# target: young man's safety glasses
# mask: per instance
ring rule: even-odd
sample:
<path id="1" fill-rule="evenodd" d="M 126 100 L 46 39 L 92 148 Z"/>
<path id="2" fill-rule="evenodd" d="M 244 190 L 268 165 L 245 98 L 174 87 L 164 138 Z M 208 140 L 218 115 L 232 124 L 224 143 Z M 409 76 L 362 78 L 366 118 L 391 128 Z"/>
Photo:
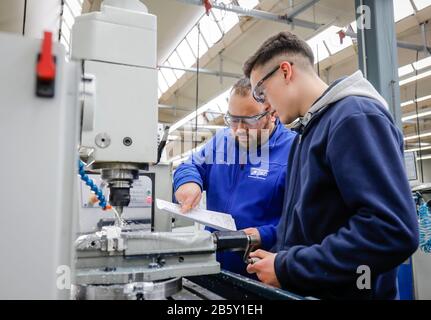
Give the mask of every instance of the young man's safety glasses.
<path id="1" fill-rule="evenodd" d="M 263 104 L 264 103 L 266 99 L 263 86 L 264 81 L 265 81 L 273 75 L 280 67 L 280 65 L 279 65 L 275 67 L 258 82 L 255 87 L 252 94 L 254 99 L 259 103 Z M 291 66 L 293 63 L 289 62 Z"/>

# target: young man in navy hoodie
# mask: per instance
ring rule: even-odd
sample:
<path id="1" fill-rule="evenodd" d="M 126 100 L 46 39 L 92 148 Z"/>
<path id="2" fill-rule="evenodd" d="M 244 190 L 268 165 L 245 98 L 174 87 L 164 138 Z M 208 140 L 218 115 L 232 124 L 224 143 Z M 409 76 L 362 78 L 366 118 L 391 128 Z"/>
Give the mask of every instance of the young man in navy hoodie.
<path id="1" fill-rule="evenodd" d="M 404 167 L 403 156 L 403 136 L 390 115 L 385 101 L 359 71 L 348 77 L 337 80 L 328 87 L 315 73 L 313 53 L 307 43 L 290 32 L 282 32 L 266 40 L 257 51 L 244 65 L 244 72 L 251 80 L 254 98 L 261 103 L 269 103 L 277 112 L 282 122 L 290 123 L 299 118 L 295 129 L 298 133 L 290 152 L 287 179 L 289 188 L 285 194 L 283 212 L 277 231 L 277 242 L 270 252 L 259 249 L 250 255 L 261 260 L 247 267 L 248 272 L 257 274 L 260 281 L 304 295 L 333 299 L 395 299 L 399 296 L 396 281 L 397 267 L 415 251 L 418 245 L 418 228 L 415 209 Z"/>
<path id="2" fill-rule="evenodd" d="M 235 83 L 230 94 L 228 111 L 224 118 L 228 127 L 219 131 L 201 150 L 195 153 L 184 163 L 177 168 L 174 174 L 174 186 L 176 199 L 181 205 L 182 211 L 186 212 L 199 204 L 203 190 L 206 190 L 207 209 L 231 214 L 235 220 L 238 230 L 243 228 L 246 233 L 255 235 L 260 241 L 259 247 L 269 250 L 275 243 L 276 227 L 279 221 L 282 209 L 285 190 L 285 182 L 287 166 L 286 160 L 295 135 L 292 131 L 286 129 L 274 115 L 268 104 L 258 104 L 251 95 L 251 85 L 249 79 L 243 78 Z M 223 269 L 251 277 L 246 271 L 246 265 L 243 260 L 243 252 L 219 252 L 216 257 Z"/>

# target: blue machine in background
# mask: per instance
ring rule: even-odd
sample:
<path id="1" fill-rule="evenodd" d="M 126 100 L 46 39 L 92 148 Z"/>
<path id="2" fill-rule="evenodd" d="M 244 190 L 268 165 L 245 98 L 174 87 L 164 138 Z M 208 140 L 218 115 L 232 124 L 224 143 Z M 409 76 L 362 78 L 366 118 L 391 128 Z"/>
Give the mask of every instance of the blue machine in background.
<path id="1" fill-rule="evenodd" d="M 406 261 L 399 267 L 397 279 L 399 290 L 401 300 L 427 300 L 431 299 L 431 279 L 430 275 L 431 269 L 431 214 L 430 210 L 431 202 L 431 184 L 423 184 L 413 188 L 413 194 L 417 207 L 420 239 L 419 240 L 419 249 Z"/>

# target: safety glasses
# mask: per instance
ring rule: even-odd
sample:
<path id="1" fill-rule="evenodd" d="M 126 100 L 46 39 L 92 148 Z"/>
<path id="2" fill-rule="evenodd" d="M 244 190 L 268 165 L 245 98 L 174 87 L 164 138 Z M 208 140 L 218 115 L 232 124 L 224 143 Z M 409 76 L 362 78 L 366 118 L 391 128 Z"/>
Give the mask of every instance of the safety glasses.
<path id="1" fill-rule="evenodd" d="M 253 116 L 235 116 L 231 115 L 228 111 L 227 113 L 224 117 L 225 124 L 230 127 L 237 127 L 241 121 L 245 126 L 249 127 L 253 127 L 257 125 L 260 119 L 267 115 L 270 111 L 265 111 L 261 113 Z"/>
<path id="2" fill-rule="evenodd" d="M 275 73 L 280 67 L 280 65 L 279 65 L 275 67 L 259 81 L 258 82 L 255 87 L 252 94 L 254 99 L 259 103 L 263 104 L 264 103 L 266 99 L 264 91 L 263 83 Z M 289 61 L 290 65 L 293 65 L 293 63 Z"/>

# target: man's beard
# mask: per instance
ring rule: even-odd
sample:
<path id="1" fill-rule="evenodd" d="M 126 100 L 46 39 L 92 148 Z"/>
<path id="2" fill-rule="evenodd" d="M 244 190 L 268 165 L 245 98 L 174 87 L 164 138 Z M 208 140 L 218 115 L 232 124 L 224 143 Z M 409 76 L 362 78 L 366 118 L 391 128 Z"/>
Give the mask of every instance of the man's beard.
<path id="1" fill-rule="evenodd" d="M 249 133 L 245 132 L 240 134 L 235 134 L 235 141 L 238 143 L 240 147 L 248 151 L 255 151 L 263 144 L 268 140 L 269 140 L 270 133 L 271 133 L 269 128 L 261 128 L 263 129 L 259 129 L 259 134 L 257 133 L 257 129 L 250 129 L 256 132 Z"/>

